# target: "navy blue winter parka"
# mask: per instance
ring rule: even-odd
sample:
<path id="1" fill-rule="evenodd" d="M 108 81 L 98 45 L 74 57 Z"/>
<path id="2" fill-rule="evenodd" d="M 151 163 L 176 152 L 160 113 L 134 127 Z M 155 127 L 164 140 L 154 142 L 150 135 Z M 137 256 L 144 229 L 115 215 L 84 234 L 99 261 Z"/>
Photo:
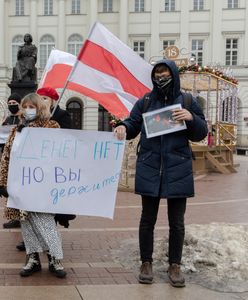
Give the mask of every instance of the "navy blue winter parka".
<path id="1" fill-rule="evenodd" d="M 137 159 L 135 181 L 135 193 L 142 195 L 165 198 L 173 198 L 190 197 L 194 196 L 194 187 L 192 165 L 192 152 L 189 144 L 189 140 L 194 141 L 200 141 L 206 137 L 208 131 L 206 122 L 201 108 L 193 97 L 190 108 L 186 108 L 192 113 L 193 121 L 186 121 L 187 129 L 147 139 L 143 122 L 142 114 L 144 111 L 144 105 L 145 97 L 135 103 L 129 118 L 125 119 L 122 123 L 126 128 L 127 132 L 127 139 L 134 139 L 140 132 L 140 148 Z M 171 71 L 173 79 L 173 83 L 170 100 L 168 99 L 165 101 L 164 97 L 158 89 L 155 83 L 152 91 L 149 96 L 149 106 L 146 111 L 151 111 L 171 105 L 180 103 L 184 108 L 183 97 L 180 88 L 180 81 L 178 69 L 173 61 L 163 60 L 156 64 L 165 64 Z M 153 80 L 154 67 L 151 75 Z"/>

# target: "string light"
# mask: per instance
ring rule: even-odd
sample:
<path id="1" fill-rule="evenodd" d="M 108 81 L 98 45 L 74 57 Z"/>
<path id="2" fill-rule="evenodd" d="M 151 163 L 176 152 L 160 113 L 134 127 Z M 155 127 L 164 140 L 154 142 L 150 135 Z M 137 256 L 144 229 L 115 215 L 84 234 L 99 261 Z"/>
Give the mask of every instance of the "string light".
<path id="1" fill-rule="evenodd" d="M 204 66 L 202 67 L 196 64 L 194 65 L 192 65 L 182 66 L 178 68 L 179 72 L 180 73 L 184 73 L 188 71 L 200 73 L 209 73 L 214 75 L 232 83 L 234 84 L 238 84 L 238 80 L 231 76 L 226 75 L 224 72 L 212 67 L 208 66 Z"/>

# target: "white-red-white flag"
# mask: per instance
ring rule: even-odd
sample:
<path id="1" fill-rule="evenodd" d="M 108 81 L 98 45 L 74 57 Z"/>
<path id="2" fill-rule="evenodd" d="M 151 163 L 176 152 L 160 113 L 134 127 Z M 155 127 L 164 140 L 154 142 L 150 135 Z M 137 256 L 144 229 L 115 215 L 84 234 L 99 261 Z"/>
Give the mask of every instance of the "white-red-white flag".
<path id="1" fill-rule="evenodd" d="M 68 80 L 66 88 L 83 94 L 97 101 L 107 110 L 118 118 L 122 118 L 128 115 L 134 104 L 137 100 L 152 89 L 151 74 L 152 66 L 146 62 L 141 57 L 109 31 L 101 24 L 97 22 L 92 28 L 88 38 L 85 42 L 77 58 L 71 54 L 53 49 L 48 60 L 40 86 L 51 86 L 54 88 L 63 88 Z"/>

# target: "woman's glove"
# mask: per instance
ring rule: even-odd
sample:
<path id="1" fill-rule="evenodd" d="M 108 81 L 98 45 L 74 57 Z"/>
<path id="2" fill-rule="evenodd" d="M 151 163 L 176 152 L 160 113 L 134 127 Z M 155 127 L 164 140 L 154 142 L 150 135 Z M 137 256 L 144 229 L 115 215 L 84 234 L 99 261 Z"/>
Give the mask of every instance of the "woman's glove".
<path id="1" fill-rule="evenodd" d="M 21 132 L 24 127 L 27 127 L 23 124 L 19 124 L 21 125 L 18 125 L 17 130 L 17 132 Z"/>
<path id="2" fill-rule="evenodd" d="M 7 188 L 3 186 L 0 186 L 0 197 L 3 197 L 8 198 L 9 194 L 8 196 Z"/>

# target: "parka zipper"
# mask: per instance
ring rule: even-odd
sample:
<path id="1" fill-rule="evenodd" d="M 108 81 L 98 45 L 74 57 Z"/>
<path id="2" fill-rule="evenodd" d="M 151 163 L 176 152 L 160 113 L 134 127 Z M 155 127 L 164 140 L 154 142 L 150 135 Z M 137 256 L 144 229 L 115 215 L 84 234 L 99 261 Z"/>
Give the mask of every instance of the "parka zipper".
<path id="1" fill-rule="evenodd" d="M 161 160 L 160 167 L 160 177 L 162 176 L 164 163 L 162 152 L 162 136 L 161 134 L 160 141 L 161 145 L 160 150 L 161 159 L 159 160 Z M 164 99 L 164 103 L 163 103 L 162 107 L 165 107 L 166 105 L 166 99 Z"/>
<path id="2" fill-rule="evenodd" d="M 160 162 L 161 160 L 160 165 L 160 178 L 162 176 L 163 168 L 164 160 L 163 162 L 162 149 L 162 135 L 160 139 L 161 145 L 160 150 L 161 148 L 160 153 L 161 157 L 160 155 Z"/>

